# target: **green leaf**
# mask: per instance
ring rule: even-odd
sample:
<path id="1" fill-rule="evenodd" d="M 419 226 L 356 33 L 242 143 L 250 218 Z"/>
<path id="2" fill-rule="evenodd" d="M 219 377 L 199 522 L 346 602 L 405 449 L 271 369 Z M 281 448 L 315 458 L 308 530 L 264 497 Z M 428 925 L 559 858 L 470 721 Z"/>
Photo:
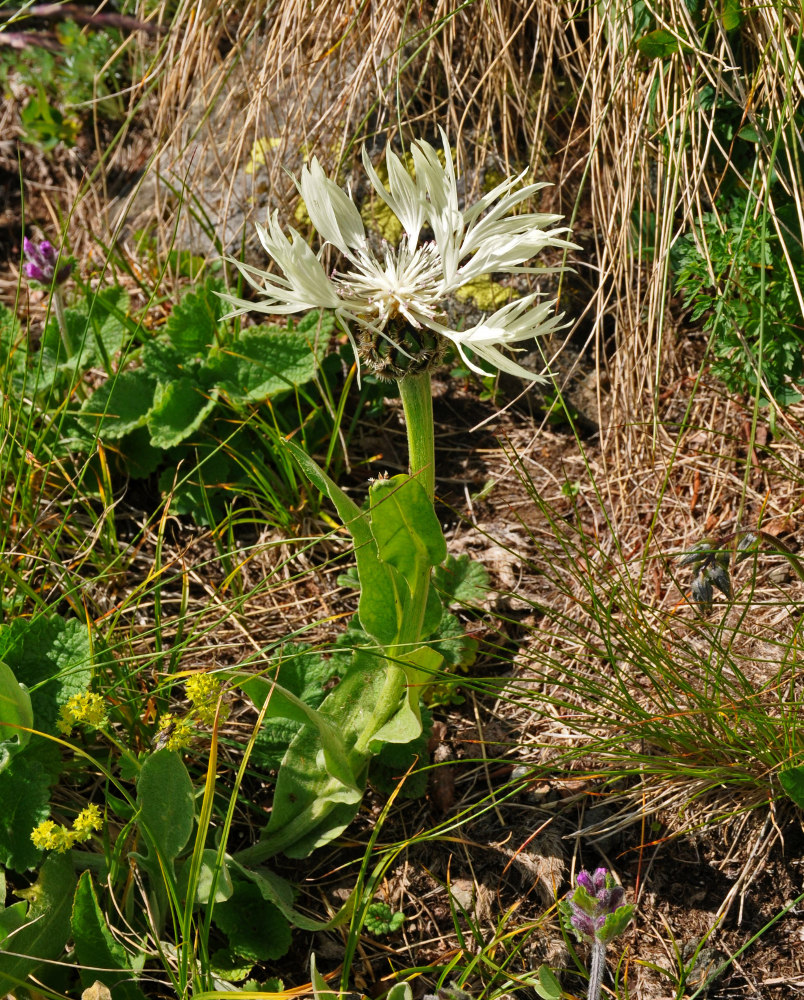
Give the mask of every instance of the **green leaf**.
<path id="1" fill-rule="evenodd" d="M 479 645 L 477 640 L 467 635 L 464 627 L 458 619 L 447 611 L 443 616 L 435 634 L 428 639 L 428 645 L 441 654 L 445 662 L 453 667 L 462 668 L 470 666 L 474 663 Z"/>
<path id="2" fill-rule="evenodd" d="M 563 993 L 560 984 L 554 974 L 547 965 L 541 965 L 538 970 L 538 983 L 532 983 L 533 987 L 537 995 L 543 1000 L 561 1000 Z"/>
<path id="3" fill-rule="evenodd" d="M 16 991 L 43 962 L 61 959 L 71 932 L 70 913 L 76 881 L 71 863 L 66 856 L 55 854 L 47 858 L 40 871 L 38 881 L 23 893 L 30 903 L 25 924 L 6 938 L 4 947 L 7 952 L 0 963 L 0 997 Z"/>
<path id="4" fill-rule="evenodd" d="M 252 881 L 258 888 L 262 897 L 276 907 L 291 925 L 307 931 L 316 932 L 329 930 L 341 925 L 349 920 L 355 900 L 354 891 L 335 916 L 325 921 L 312 918 L 295 909 L 293 905 L 294 897 L 293 889 L 287 881 L 268 869 L 264 868 L 249 870 L 233 862 L 233 866 L 245 877 Z"/>
<path id="5" fill-rule="evenodd" d="M 406 695 L 400 708 L 372 737 L 372 749 L 377 753 L 383 743 L 397 743 L 406 744 L 415 739 L 422 731 L 422 723 L 420 703 L 420 694 L 422 686 L 430 682 L 442 661 L 441 654 L 428 646 L 421 646 L 402 657 L 397 661 L 404 671 L 406 680 Z"/>
<path id="6" fill-rule="evenodd" d="M 19 374 L 25 371 L 27 360 L 27 339 L 22 331 L 16 315 L 4 305 L 0 304 L 0 367 L 8 375 L 13 373 Z"/>
<path id="7" fill-rule="evenodd" d="M 218 866 L 218 851 L 210 849 L 206 849 L 202 852 L 202 856 L 197 885 L 196 898 L 197 903 L 201 905 L 208 905 L 213 888 L 215 887 L 214 901 L 217 905 L 231 898 L 233 891 L 233 883 L 226 858 Z M 189 872 L 190 866 L 188 862 L 185 869 Z"/>
<path id="8" fill-rule="evenodd" d="M 16 871 L 23 872 L 35 866 L 41 858 L 41 851 L 34 846 L 30 838 L 32 831 L 50 815 L 50 789 L 58 779 L 61 767 L 60 753 L 55 745 L 40 737 L 33 737 L 25 752 L 17 755 L 0 775 L 0 864 Z"/>
<path id="9" fill-rule="evenodd" d="M 206 356 L 210 347 L 215 344 L 221 309 L 221 299 L 214 293 L 221 285 L 214 279 L 209 279 L 195 290 L 184 295 L 180 302 L 174 307 L 165 325 L 164 333 L 183 358 Z"/>
<path id="10" fill-rule="evenodd" d="M 432 729 L 432 717 L 426 708 L 421 707 L 422 731 L 415 739 L 408 743 L 386 743 L 375 758 L 371 761 L 369 776 L 370 783 L 388 796 L 397 789 L 402 778 L 406 778 L 398 794 L 401 799 L 415 799 L 423 797 L 426 791 L 429 775 L 427 767 L 429 760 L 428 745 Z M 405 776 L 411 767 L 415 769 L 406 777 Z"/>
<path id="11" fill-rule="evenodd" d="M 17 681 L 13 672 L 4 662 L 0 661 L 0 772 L 4 770 L 14 755 L 21 750 L 29 743 L 31 736 L 30 730 L 33 726 L 33 713 L 30 696 L 26 688 Z"/>
<path id="12" fill-rule="evenodd" d="M 150 858 L 160 857 L 165 863 L 171 863 L 181 852 L 189 840 L 192 832 L 194 815 L 194 797 L 191 779 L 178 753 L 163 749 L 148 756 L 142 766 L 137 784 L 137 798 L 138 804 L 137 823 L 148 844 Z"/>
<path id="13" fill-rule="evenodd" d="M 648 33 L 637 41 L 636 46 L 640 53 L 650 59 L 660 59 L 668 57 L 682 50 L 682 46 L 677 37 L 671 32 L 665 29 L 657 29 Z"/>
<path id="14" fill-rule="evenodd" d="M 290 691 L 265 676 L 244 677 L 234 674 L 241 688 L 252 700 L 258 711 L 267 703 L 265 718 L 277 716 L 292 720 L 313 731 L 322 756 L 323 769 L 318 765 L 315 769 L 318 775 L 321 771 L 326 770 L 326 778 L 341 786 L 338 797 L 342 801 L 354 801 L 357 790 L 354 781 L 351 764 L 348 758 L 342 732 L 335 724 L 322 713 L 311 708 Z"/>
<path id="15" fill-rule="evenodd" d="M 358 650 L 354 655 L 354 666 L 322 703 L 319 713 L 332 721 L 333 727 L 340 735 L 352 769 L 351 789 L 319 765 L 323 752 L 319 731 L 308 725 L 298 733 L 288 749 L 279 772 L 271 816 L 262 838 L 272 852 L 284 851 L 289 857 L 301 858 L 334 838 L 350 823 L 362 799 L 369 754 L 360 754 L 352 749 L 364 731 L 385 682 L 386 670 L 378 669 L 376 657 Z"/>
<path id="16" fill-rule="evenodd" d="M 121 285 L 100 289 L 88 303 L 90 330 L 87 335 L 88 342 L 93 338 L 89 347 L 91 363 L 105 364 L 106 359 L 111 360 L 123 348 L 127 334 L 126 317 L 129 307 L 129 294 Z"/>
<path id="17" fill-rule="evenodd" d="M 799 808 L 804 809 L 804 765 L 799 765 L 794 767 L 783 770 L 778 775 L 780 783 L 783 789 L 789 797 Z"/>
<path id="18" fill-rule="evenodd" d="M 625 931 L 633 916 L 635 909 L 634 904 L 627 904 L 618 907 L 614 912 L 607 915 L 602 928 L 597 931 L 597 936 L 603 941 L 608 943 Z"/>
<path id="19" fill-rule="evenodd" d="M 408 476 L 399 475 L 387 480 L 379 480 L 370 487 L 371 531 L 377 543 L 380 560 L 393 566 L 406 578 L 412 592 L 419 573 L 443 562 L 446 557 L 446 543 L 432 503 L 426 491 L 416 479 Z"/>
<path id="20" fill-rule="evenodd" d="M 264 898 L 255 884 L 239 882 L 235 884 L 234 894 L 230 900 L 216 906 L 213 912 L 213 921 L 227 936 L 232 951 L 239 956 L 253 962 L 275 960 L 280 958 L 290 949 L 291 935 L 289 924 L 278 908 Z"/>
<path id="21" fill-rule="evenodd" d="M 84 401 L 80 411 L 82 424 L 94 429 L 100 424 L 99 433 L 104 440 L 118 440 L 128 433 L 145 425 L 148 414 L 153 404 L 156 381 L 144 368 L 138 368 L 112 377 Z"/>
<path id="22" fill-rule="evenodd" d="M 317 354 L 324 351 L 321 345 L 325 347 L 335 328 L 335 319 L 332 313 L 313 310 L 298 321 L 295 332 L 299 336 L 303 335 L 314 348 Z"/>
<path id="23" fill-rule="evenodd" d="M 433 572 L 433 584 L 441 594 L 445 605 L 453 604 L 479 604 L 489 592 L 489 575 L 484 565 L 470 558 L 468 554 L 464 553 L 457 557 L 448 554 L 443 565 L 437 566 Z"/>
<path id="24" fill-rule="evenodd" d="M 97 660 L 105 661 L 105 650 L 97 636 L 91 635 L 86 625 L 76 619 L 66 620 L 57 615 L 45 614 L 33 619 L 17 619 L 7 625 L 0 625 L 0 657 L 29 690 L 37 730 L 60 737 L 57 722 L 60 708 L 72 695 L 85 692 L 89 687 Z"/>
<path id="25" fill-rule="evenodd" d="M 80 877 L 74 898 L 71 922 L 72 933 L 82 983 L 87 988 L 98 980 L 114 992 L 114 996 L 123 1000 L 143 1000 L 143 994 L 133 981 L 134 974 L 130 967 L 126 951 L 112 935 L 98 901 L 90 873 L 86 870 Z M 119 972 L 109 971 L 118 968 Z"/>
<path id="26" fill-rule="evenodd" d="M 727 32 L 735 30 L 740 27 L 743 18 L 740 0 L 723 0 L 722 7 L 722 23 L 723 27 Z"/>
<path id="27" fill-rule="evenodd" d="M 237 342 L 218 355 L 213 365 L 222 387 L 233 400 L 259 402 L 287 391 L 313 379 L 326 346 L 326 339 L 315 347 L 303 334 L 269 327 L 256 327 L 242 332 Z"/>
<path id="28" fill-rule="evenodd" d="M 166 449 L 178 445 L 198 429 L 217 404 L 218 388 L 214 387 L 207 393 L 203 392 L 194 380 L 186 377 L 182 377 L 168 383 L 158 383 L 154 395 L 153 404 L 148 413 L 147 422 L 153 446 Z"/>
<path id="29" fill-rule="evenodd" d="M 269 676 L 281 682 L 282 686 L 312 708 L 318 708 L 325 697 L 325 686 L 337 680 L 345 672 L 344 653 L 327 659 L 309 645 L 303 644 L 287 645 L 282 651 Z M 303 724 L 297 721 L 274 717 L 265 719 L 256 738 L 251 760 L 253 764 L 263 770 L 278 768 L 290 742 Z"/>
<path id="30" fill-rule="evenodd" d="M 390 566 L 384 565 L 380 560 L 368 518 L 348 496 L 295 443 L 288 441 L 286 445 L 299 466 L 310 482 L 332 501 L 343 523 L 354 539 L 356 560 L 361 587 L 358 614 L 362 628 L 382 646 L 393 645 L 402 627 L 406 598 L 403 592 L 404 584 Z"/>

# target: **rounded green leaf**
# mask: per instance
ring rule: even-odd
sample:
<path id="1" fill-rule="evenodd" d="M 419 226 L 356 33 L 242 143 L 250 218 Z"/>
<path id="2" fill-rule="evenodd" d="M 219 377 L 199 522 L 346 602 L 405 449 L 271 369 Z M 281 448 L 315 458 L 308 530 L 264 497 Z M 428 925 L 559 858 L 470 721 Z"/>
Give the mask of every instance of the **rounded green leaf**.
<path id="1" fill-rule="evenodd" d="M 152 754 L 146 759 L 142 767 L 137 785 L 137 798 L 140 809 L 137 818 L 137 824 L 164 861 L 171 861 L 177 857 L 186 845 L 192 833 L 194 813 L 194 800 L 192 783 L 188 773 L 178 754 L 172 751 L 163 750 Z"/>

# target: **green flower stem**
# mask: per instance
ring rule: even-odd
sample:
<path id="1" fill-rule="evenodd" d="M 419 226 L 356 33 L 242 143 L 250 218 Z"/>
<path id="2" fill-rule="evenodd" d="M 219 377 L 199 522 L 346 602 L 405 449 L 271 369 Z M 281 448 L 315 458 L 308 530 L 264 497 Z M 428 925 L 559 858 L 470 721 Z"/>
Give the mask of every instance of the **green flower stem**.
<path id="1" fill-rule="evenodd" d="M 595 938 L 592 944 L 592 950 L 589 974 L 588 1000 L 599 1000 L 605 966 L 605 955 L 606 947 L 605 943 Z"/>
<path id="2" fill-rule="evenodd" d="M 435 480 L 434 430 L 431 381 L 429 371 L 424 374 L 404 377 L 398 383 L 405 417 L 409 451 L 409 466 L 411 474 L 417 476 L 432 502 L 434 498 Z"/>

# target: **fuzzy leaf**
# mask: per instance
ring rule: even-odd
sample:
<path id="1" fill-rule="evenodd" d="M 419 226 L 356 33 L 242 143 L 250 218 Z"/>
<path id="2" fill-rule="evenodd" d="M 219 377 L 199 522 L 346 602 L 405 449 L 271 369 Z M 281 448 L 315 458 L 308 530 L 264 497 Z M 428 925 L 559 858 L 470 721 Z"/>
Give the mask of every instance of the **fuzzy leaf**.
<path id="1" fill-rule="evenodd" d="M 35 866 L 41 857 L 41 852 L 32 843 L 30 835 L 34 828 L 49 817 L 50 788 L 58 779 L 61 767 L 60 755 L 56 746 L 40 737 L 33 737 L 24 753 L 17 755 L 0 775 L 0 865 L 21 872 Z"/>
<path id="2" fill-rule="evenodd" d="M 625 931 L 633 916 L 635 908 L 634 904 L 625 904 L 617 908 L 614 912 L 607 915 L 602 928 L 597 931 L 597 937 L 602 941 L 607 942 L 611 941 Z"/>
<path id="3" fill-rule="evenodd" d="M 214 291 L 220 288 L 220 283 L 213 279 L 209 279 L 195 290 L 184 295 L 179 303 L 173 309 L 164 328 L 164 333 L 169 341 L 184 358 L 199 356 L 205 357 L 211 345 L 215 344 L 221 309 L 221 301 Z"/>
<path id="4" fill-rule="evenodd" d="M 156 381 L 145 369 L 140 368 L 118 374 L 108 380 L 83 403 L 80 411 L 82 424 L 93 429 L 100 425 L 99 435 L 106 440 L 118 440 L 126 434 L 145 425 L 148 414 L 153 404 Z"/>
<path id="5" fill-rule="evenodd" d="M 75 619 L 66 620 L 57 615 L 42 615 L 32 619 L 17 619 L 6 625 L 0 625 L 0 657 L 14 673 L 17 680 L 29 689 L 37 730 L 55 735 L 60 735 L 56 725 L 60 708 L 72 695 L 86 692 L 92 679 L 93 668 L 103 649 L 97 637 L 91 636 L 85 624 Z"/>
<path id="6" fill-rule="evenodd" d="M 433 572 L 433 583 L 442 596 L 445 606 L 452 604 L 477 604 L 483 601 L 489 591 L 489 575 L 484 565 L 470 558 L 468 554 L 464 553 L 457 557 L 448 554 L 444 564 L 435 568 Z"/>
<path id="7" fill-rule="evenodd" d="M 216 386 L 206 393 L 191 378 L 183 377 L 167 383 L 158 383 L 153 398 L 153 404 L 147 415 L 147 423 L 151 436 L 151 442 L 153 446 L 166 449 L 178 445 L 196 431 L 216 406 L 218 391 Z"/>
<path id="8" fill-rule="evenodd" d="M 309 382 L 314 377 L 326 344 L 326 339 L 315 349 L 303 334 L 267 327 L 256 327 L 243 332 L 235 344 L 218 354 L 214 363 L 215 373 L 226 393 L 235 401 L 259 402 Z"/>

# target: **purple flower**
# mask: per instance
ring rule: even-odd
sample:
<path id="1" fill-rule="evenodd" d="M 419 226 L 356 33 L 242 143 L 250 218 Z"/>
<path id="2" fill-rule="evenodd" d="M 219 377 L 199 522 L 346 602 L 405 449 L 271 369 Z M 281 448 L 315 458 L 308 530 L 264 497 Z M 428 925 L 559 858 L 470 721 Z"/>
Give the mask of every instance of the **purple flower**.
<path id="1" fill-rule="evenodd" d="M 595 939 L 603 930 L 608 917 L 622 907 L 624 900 L 624 889 L 616 884 L 606 868 L 599 868 L 592 873 L 585 871 L 579 872 L 576 878 L 577 887 L 568 900 L 568 914 L 570 924 L 580 935 L 589 939 Z"/>
<path id="2" fill-rule="evenodd" d="M 61 284 L 68 278 L 72 268 L 72 264 L 69 260 L 56 270 L 59 258 L 59 253 L 48 240 L 44 240 L 37 245 L 25 236 L 23 244 L 24 254 L 26 261 L 24 267 L 25 273 L 29 280 L 34 280 L 44 285 L 49 285 L 53 283 L 55 277 L 56 284 Z"/>

